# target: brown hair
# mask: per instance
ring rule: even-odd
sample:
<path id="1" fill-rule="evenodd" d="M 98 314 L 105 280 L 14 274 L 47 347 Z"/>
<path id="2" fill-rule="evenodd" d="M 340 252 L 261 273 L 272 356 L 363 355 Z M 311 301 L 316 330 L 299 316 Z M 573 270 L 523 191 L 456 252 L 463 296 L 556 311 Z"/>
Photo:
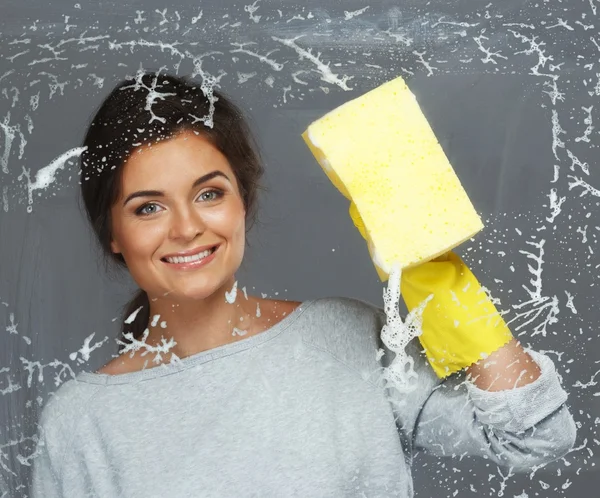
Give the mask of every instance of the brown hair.
<path id="1" fill-rule="evenodd" d="M 105 257 L 105 263 L 115 263 L 118 267 L 127 268 L 123 257 L 111 251 L 111 208 L 119 196 L 120 179 L 124 165 L 135 149 L 148 143 L 172 138 L 185 131 L 193 131 L 209 140 L 227 159 L 236 177 L 246 212 L 246 232 L 257 222 L 258 201 L 257 190 L 264 188 L 258 183 L 264 171 L 257 145 L 241 110 L 221 92 L 196 84 L 188 78 L 156 73 L 138 73 L 137 77 L 120 82 L 103 101 L 88 127 L 83 144 L 86 148 L 81 157 L 80 185 L 82 198 L 87 216 Z M 127 343 L 124 334 L 131 333 L 139 340 L 147 326 L 149 318 L 149 300 L 145 291 L 139 289 L 132 300 L 123 309 L 122 342 Z M 140 308 L 132 323 L 126 324 L 125 319 Z"/>

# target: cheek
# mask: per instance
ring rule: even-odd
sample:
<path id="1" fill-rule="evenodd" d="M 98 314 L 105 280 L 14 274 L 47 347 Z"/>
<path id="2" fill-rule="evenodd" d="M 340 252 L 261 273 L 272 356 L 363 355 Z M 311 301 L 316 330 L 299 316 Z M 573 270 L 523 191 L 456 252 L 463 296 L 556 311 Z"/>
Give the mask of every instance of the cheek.
<path id="1" fill-rule="evenodd" d="M 233 224 L 233 230 L 237 233 L 241 232 L 243 235 L 245 231 L 245 213 L 241 210 L 237 212 L 237 216 L 234 223 Z"/>
<path id="2" fill-rule="evenodd" d="M 215 232 L 228 237 L 237 237 L 240 233 L 244 234 L 245 230 L 245 214 L 242 205 L 232 203 L 223 209 L 211 211 L 205 214 L 204 217 L 207 228 L 211 229 Z"/>
<path id="3" fill-rule="evenodd" d="M 239 234 L 239 235 L 245 242 L 246 230 L 246 225 L 245 218 L 243 215 L 239 223 L 239 225 L 237 230 Z"/>
<path id="4" fill-rule="evenodd" d="M 153 254 L 157 250 L 164 239 L 165 228 L 159 223 L 128 223 L 120 228 L 117 240 L 124 258 L 129 266 L 135 266 L 142 257 L 146 259 Z"/>

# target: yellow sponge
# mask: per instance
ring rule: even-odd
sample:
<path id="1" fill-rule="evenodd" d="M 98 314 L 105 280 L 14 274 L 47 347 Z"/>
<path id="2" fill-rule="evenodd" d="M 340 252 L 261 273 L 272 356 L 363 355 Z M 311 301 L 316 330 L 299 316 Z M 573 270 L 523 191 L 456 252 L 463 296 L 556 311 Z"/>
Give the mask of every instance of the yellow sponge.
<path id="1" fill-rule="evenodd" d="M 398 77 L 363 95 L 342 105 L 311 124 L 302 136 L 324 171 L 340 192 L 354 204 L 351 208 L 358 210 L 353 219 L 362 218 L 370 255 L 382 281 L 386 280 L 395 262 L 403 269 L 415 266 L 444 254 L 470 238 L 482 229 L 483 225 L 412 93 L 402 78 Z"/>

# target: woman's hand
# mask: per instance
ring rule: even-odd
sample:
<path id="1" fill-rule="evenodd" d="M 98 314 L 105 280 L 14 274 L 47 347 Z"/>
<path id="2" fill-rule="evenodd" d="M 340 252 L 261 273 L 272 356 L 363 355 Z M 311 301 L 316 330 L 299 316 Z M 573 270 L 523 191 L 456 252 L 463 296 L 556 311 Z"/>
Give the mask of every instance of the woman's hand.
<path id="1" fill-rule="evenodd" d="M 423 318 L 422 333 L 419 338 L 431 365 L 438 377 L 442 378 L 471 366 L 507 344 L 514 337 L 490 298 L 473 274 L 458 255 L 451 251 L 435 259 L 403 271 L 401 281 L 401 293 L 409 312 L 432 294 L 434 296 L 424 309 Z"/>
<path id="2" fill-rule="evenodd" d="M 503 390 L 528 384 L 540 375 L 539 367 L 513 337 L 512 333 L 490 299 L 473 274 L 457 254 L 450 251 L 432 260 L 403 271 L 401 277 L 401 294 L 410 312 L 431 295 L 423 313 L 422 333 L 419 338 L 430 364 L 438 376 L 442 378 L 465 368 L 473 383 L 483 390 Z M 355 205 L 351 202 L 349 212 L 351 219 L 363 238 L 367 238 L 364 224 Z"/>

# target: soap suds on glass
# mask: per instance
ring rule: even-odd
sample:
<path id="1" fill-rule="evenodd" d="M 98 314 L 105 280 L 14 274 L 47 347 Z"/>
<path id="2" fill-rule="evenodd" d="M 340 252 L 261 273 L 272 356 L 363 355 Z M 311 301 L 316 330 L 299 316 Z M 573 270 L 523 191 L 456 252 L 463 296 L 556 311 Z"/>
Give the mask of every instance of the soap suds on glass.
<path id="1" fill-rule="evenodd" d="M 420 91 L 436 77 L 492 79 L 501 83 L 520 77 L 519 106 L 512 109 L 511 135 L 496 140 L 507 140 L 495 166 L 502 169 L 507 188 L 518 190 L 526 209 L 505 204 L 502 195 L 497 200 L 498 210 L 486 217 L 484 234 L 462 246 L 465 261 L 490 287 L 512 330 L 524 345 L 539 346 L 556 360 L 558 370 L 570 381 L 571 401 L 582 438 L 575 450 L 536 479 L 537 468 L 532 468 L 526 490 L 513 485 L 514 474 L 489 467 L 489 475 L 469 468 L 458 458 L 440 465 L 439 496 L 506 496 L 528 498 L 542 494 L 567 497 L 576 476 L 595 471 L 600 417 L 594 415 L 592 403 L 599 398 L 598 375 L 597 295 L 600 180 L 596 164 L 600 79 L 597 0 L 571 3 L 569 12 L 560 10 L 564 2 L 542 0 L 533 8 L 513 9 L 500 3 L 475 5 L 467 14 L 455 14 L 444 2 L 406 8 L 394 4 L 332 7 L 325 2 L 317 7 L 280 2 L 274 6 L 258 0 L 229 7 L 226 14 L 196 7 L 187 11 L 166 5 L 154 10 L 125 10 L 111 27 L 95 21 L 94 13 L 78 2 L 67 15 L 15 24 L 1 33 L 5 54 L 0 71 L 0 216 L 43 215 L 51 202 L 77 186 L 78 138 L 49 133 L 46 118 L 53 108 L 97 101 L 110 85 L 125 76 L 136 78 L 137 89 L 146 93 L 146 106 L 154 126 L 162 120 L 153 107 L 167 92 L 158 79 L 147 86 L 140 81 L 145 68 L 158 67 L 190 76 L 200 83 L 210 106 L 208 114 L 191 118 L 212 128 L 217 101 L 212 89 L 239 91 L 245 104 L 259 102 L 289 112 L 307 108 L 323 99 L 344 100 L 400 75 L 408 76 Z M 391 273 L 384 299 L 387 321 L 381 340 L 397 356 L 385 372 L 387 381 L 401 391 L 410 391 L 414 370 L 404 351 L 407 341 L 419 336 L 423 306 L 402 320 L 398 309 L 400 272 L 380 266 Z M 35 361 L 25 352 L 18 357 L 19 367 L 28 372 L 23 383 L 45 382 L 54 389 L 104 353 L 115 341 L 105 332 L 84 331 L 81 344 L 65 360 Z M 0 308 L 8 340 L 19 340 L 19 348 L 32 346 L 31 336 L 42 331 L 27 330 L 28 318 L 38 310 L 19 308 L 17 297 L 3 296 Z M 545 173 L 545 180 L 514 185 L 508 152 L 517 145 L 536 149 L 536 165 L 530 164 L 525 154 L 516 163 Z M 166 340 L 154 347 L 145 343 L 147 334 L 125 346 L 125 354 L 139 350 L 160 360 L 174 344 Z M 19 446 L 30 434 L 3 437 L 4 452 L 15 451 L 26 460 L 30 452 Z M 13 369 L 7 367 L 3 393 L 10 398 L 24 387 L 12 380 Z M 9 482 L 21 471 L 5 468 L 0 471 L 0 482 Z M 524 115 L 532 98 L 543 112 L 528 119 Z M 324 240 L 323 250 L 330 257 L 338 241 Z M 226 295 L 228 304 L 237 301 L 237 284 Z M 165 329 L 168 323 L 153 316 L 151 324 Z M 129 325 L 139 316 L 140 308 L 124 320 Z M 28 409 L 38 409 L 41 400 L 28 402 Z M 70 120 L 69 115 L 59 115 L 51 121 Z M 531 137 L 517 143 L 519 132 Z M 537 136 L 548 136 L 548 142 L 535 141 Z M 343 251 L 334 251 L 335 257 L 344 258 Z M 46 143 L 46 136 L 61 138 Z M 16 290 L 18 281 L 8 282 Z"/>

